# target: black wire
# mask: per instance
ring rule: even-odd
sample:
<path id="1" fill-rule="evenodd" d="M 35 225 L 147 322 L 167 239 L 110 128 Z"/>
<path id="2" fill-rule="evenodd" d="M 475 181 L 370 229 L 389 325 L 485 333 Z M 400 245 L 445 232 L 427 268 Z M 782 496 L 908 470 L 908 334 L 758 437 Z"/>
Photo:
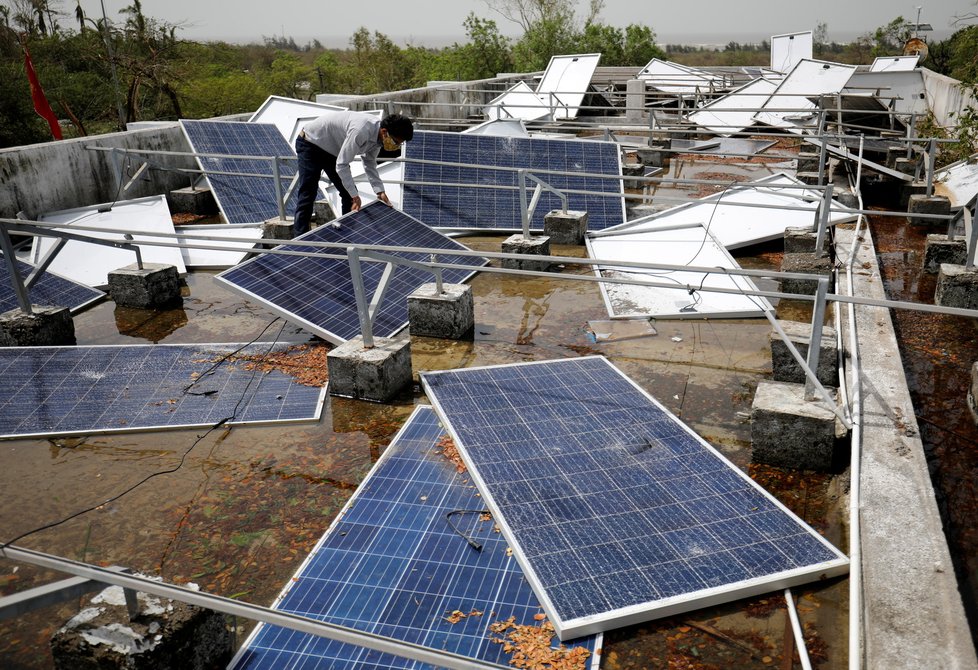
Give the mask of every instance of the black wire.
<path id="1" fill-rule="evenodd" d="M 488 509 L 475 510 L 469 509 L 456 509 L 446 513 L 446 521 L 453 531 L 467 542 L 471 547 L 477 551 L 482 551 L 483 545 L 479 543 L 464 533 L 454 525 L 451 518 L 453 515 L 464 514 L 490 514 Z"/>
<path id="2" fill-rule="evenodd" d="M 71 520 L 88 513 L 102 506 L 116 501 L 155 477 L 176 472 L 182 468 L 191 451 L 205 438 L 212 432 L 228 422 L 234 419 L 241 404 L 244 400 L 260 367 L 255 365 L 250 379 L 233 408 L 231 415 L 222 419 L 208 428 L 206 432 L 200 435 L 196 439 L 182 454 L 176 466 L 151 473 L 114 496 L 69 515 L 61 519 L 25 532 L 5 542 L 0 545 L 0 555 L 6 556 L 4 552 L 5 548 L 29 536 L 45 530 L 57 527 Z M 280 317 L 276 317 L 251 341 L 225 357 L 209 368 L 208 373 L 216 366 L 238 351 L 256 342 Z M 282 327 L 266 353 L 266 356 L 276 344 L 287 323 L 283 322 Z M 185 393 L 194 384 L 184 388 Z"/>

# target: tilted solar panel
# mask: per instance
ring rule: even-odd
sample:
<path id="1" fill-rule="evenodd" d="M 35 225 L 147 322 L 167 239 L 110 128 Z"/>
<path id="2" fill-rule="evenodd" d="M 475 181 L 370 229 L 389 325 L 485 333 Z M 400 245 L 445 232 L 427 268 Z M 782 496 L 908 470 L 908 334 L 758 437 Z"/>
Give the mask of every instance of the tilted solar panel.
<path id="1" fill-rule="evenodd" d="M 491 136 L 428 131 L 420 131 L 405 145 L 406 159 L 403 210 L 432 227 L 451 229 L 521 230 L 522 222 L 517 169 L 524 168 L 554 188 L 598 192 L 594 194 L 568 193 L 568 210 L 588 212 L 588 230 L 599 230 L 625 221 L 622 180 L 613 178 L 621 175 L 620 153 L 617 145 L 609 142 Z M 543 230 L 543 218 L 549 211 L 562 208 L 560 197 L 548 191 L 543 191 L 531 222 L 531 230 Z M 473 164 L 477 167 L 464 167 L 426 163 L 418 160 Z M 528 180 L 528 201 L 536 185 Z"/>
<path id="2" fill-rule="evenodd" d="M 197 156 L 198 164 L 206 173 L 215 198 L 228 223 L 259 223 L 279 216 L 271 161 L 243 157 L 247 156 L 268 157 L 290 157 L 294 160 L 279 161 L 281 191 L 283 198 L 297 170 L 294 149 L 273 124 L 214 121 L 180 120 L 193 152 L 201 154 L 223 154 L 229 157 Z M 294 192 L 286 204 L 286 213 L 291 216 L 294 212 L 295 198 Z M 215 174 L 215 172 L 234 173 L 239 174 Z"/>
<path id="3" fill-rule="evenodd" d="M 30 302 L 35 305 L 63 307 L 75 312 L 105 297 L 105 292 L 83 285 L 49 272 L 44 272 L 29 291 Z M 5 259 L 0 253 L 0 314 L 20 307 Z M 16 265 L 22 281 L 27 279 L 34 267 L 15 258 Z"/>
<path id="4" fill-rule="evenodd" d="M 326 388 L 303 385 L 284 372 L 258 370 L 246 357 L 259 361 L 264 353 L 283 350 L 286 346 L 260 343 L 246 346 L 232 344 L 27 347 L 0 348 L 0 427 L 0 438 L 67 435 L 206 426 L 228 419 L 230 424 L 318 420 Z M 233 360 L 221 360 L 233 353 Z"/>
<path id="5" fill-rule="evenodd" d="M 346 506 L 283 591 L 274 608 L 505 666 L 509 656 L 490 630 L 492 623 L 515 617 L 515 624 L 534 626 L 541 607 L 492 522 L 477 514 L 484 506 L 474 486 L 443 454 L 445 433 L 431 407 L 418 407 Z M 334 669 L 422 668 L 431 666 L 347 644 L 262 624 L 252 634 L 230 666 L 236 670 L 291 667 Z M 589 636 L 567 646 L 589 649 L 596 668 L 598 640 Z M 480 551 L 470 547 L 465 537 L 482 545 Z M 458 510 L 477 510 L 472 513 L 446 515 Z M 450 523 L 458 527 L 465 535 L 456 534 Z"/>
<path id="6" fill-rule="evenodd" d="M 423 384 L 534 589 L 561 637 L 572 637 L 673 614 L 844 573 L 849 560 L 601 356 L 421 374 Z"/>
<path id="7" fill-rule="evenodd" d="M 360 334 L 360 325 L 349 264 L 345 258 L 303 257 L 264 254 L 217 275 L 218 279 L 246 297 L 261 302 L 277 313 L 335 344 L 339 344 Z M 375 202 L 338 220 L 339 228 L 324 224 L 297 239 L 303 241 L 464 250 L 464 246 L 407 215 L 380 202 Z M 373 334 L 379 337 L 390 337 L 403 328 L 408 320 L 406 298 L 419 287 L 434 280 L 433 274 L 426 271 L 399 265 L 394 271 L 383 301 L 375 316 Z M 387 264 L 363 261 L 361 265 L 366 290 L 370 296 L 379 285 Z M 451 256 L 445 255 L 438 262 L 471 265 L 485 265 L 485 258 Z M 470 270 L 444 270 L 443 278 L 446 283 L 461 283 L 474 273 Z M 426 263 L 431 257 L 422 253 L 391 252 L 396 256 Z M 309 247 L 298 244 L 279 245 L 278 250 L 310 251 Z M 342 249 L 324 251 L 334 254 L 345 254 Z"/>

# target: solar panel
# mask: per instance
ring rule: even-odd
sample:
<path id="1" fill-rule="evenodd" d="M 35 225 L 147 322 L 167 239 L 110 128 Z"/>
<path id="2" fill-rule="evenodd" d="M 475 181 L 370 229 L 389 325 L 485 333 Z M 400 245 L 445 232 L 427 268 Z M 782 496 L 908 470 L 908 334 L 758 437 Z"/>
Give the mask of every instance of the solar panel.
<path id="1" fill-rule="evenodd" d="M 821 95 L 837 93 L 842 90 L 856 69 L 855 65 L 845 65 L 817 60 L 803 59 L 796 64 L 754 116 L 754 120 L 768 125 L 787 129 L 792 132 L 798 132 L 815 113 L 816 105 L 811 99 Z"/>
<path id="2" fill-rule="evenodd" d="M 65 307 L 74 313 L 103 298 L 105 293 L 46 271 L 29 290 L 30 302 L 35 305 Z M 20 307 L 5 259 L 0 253 L 0 314 Z M 22 280 L 26 279 L 35 267 L 16 258 L 15 263 Z"/>
<path id="3" fill-rule="evenodd" d="M 772 36 L 770 42 L 770 68 L 776 72 L 786 73 L 790 71 L 803 59 L 811 59 L 813 55 L 813 31 L 806 31 Z"/>
<path id="4" fill-rule="evenodd" d="M 421 374 L 423 384 L 539 599 L 561 638 L 601 631 L 844 573 L 849 560 L 605 359 L 589 357 Z"/>
<path id="5" fill-rule="evenodd" d="M 601 57 L 600 53 L 587 54 L 553 55 L 536 89 L 536 94 L 552 112 L 554 119 L 571 119 L 576 117 Z"/>
<path id="6" fill-rule="evenodd" d="M 475 488 L 443 455 L 438 441 L 445 435 L 431 407 L 418 407 L 274 604 L 274 608 L 505 666 L 509 655 L 491 639 L 490 624 L 514 616 L 518 625 L 533 625 L 540 608 L 516 561 L 508 555 L 506 542 L 480 514 L 455 515 L 453 523 L 483 549 L 476 551 L 450 525 L 445 516 L 452 511 L 484 508 Z M 344 669 L 431 667 L 421 663 L 260 623 L 230 665 L 235 670 L 290 667 Z M 601 645 L 594 636 L 573 642 L 593 653 Z M 455 610 L 467 616 L 451 617 Z"/>
<path id="7" fill-rule="evenodd" d="M 302 325 L 332 343 L 339 344 L 360 335 L 360 325 L 349 264 L 345 258 L 304 257 L 264 254 L 219 274 L 216 278 L 247 298 L 261 302 L 274 312 Z M 303 241 L 465 250 L 464 246 L 397 210 L 376 202 L 341 218 L 339 228 L 328 225 L 321 226 L 296 239 Z M 408 320 L 407 296 L 423 284 L 433 281 L 432 273 L 400 265 L 395 268 L 383 301 L 374 318 L 373 335 L 388 338 L 403 328 Z M 363 261 L 361 265 L 364 282 L 368 294 L 372 295 L 382 279 L 387 264 Z M 470 270 L 444 270 L 442 279 L 449 283 L 462 283 L 474 273 Z M 486 259 L 445 255 L 438 262 L 483 266 Z M 396 256 L 426 263 L 431 257 L 417 253 L 394 252 Z M 309 251 L 309 247 L 290 243 L 275 248 L 279 250 Z"/>
<path id="8" fill-rule="evenodd" d="M 259 223 L 279 216 L 271 161 L 243 158 L 244 156 L 289 157 L 294 159 L 279 161 L 281 192 L 284 196 L 297 170 L 294 150 L 274 124 L 213 121 L 180 120 L 193 152 L 203 154 L 224 154 L 230 157 L 197 157 L 198 164 L 205 171 L 216 201 L 228 223 Z M 294 192 L 285 205 L 287 215 L 294 214 L 295 198 Z M 217 174 L 212 172 L 238 173 L 237 175 Z"/>
<path id="9" fill-rule="evenodd" d="M 217 362 L 241 348 L 236 357 L 264 355 L 273 345 L 262 343 L 247 346 L 228 344 L 40 347 L 0 347 L 0 375 L 5 381 L 0 387 L 0 438 L 57 436 L 213 425 L 230 417 L 229 424 L 318 420 L 326 389 L 297 383 L 292 377 L 277 370 L 263 372 L 241 360 Z"/>
<path id="10" fill-rule="evenodd" d="M 585 176 L 581 173 L 621 176 L 620 152 L 616 144 L 608 142 L 489 136 L 429 131 L 420 131 L 405 145 L 406 159 L 403 207 L 405 212 L 436 228 L 512 231 L 522 229 L 517 169 L 524 168 L 556 189 L 573 189 L 601 192 L 609 195 L 568 194 L 568 209 L 587 212 L 589 230 L 599 230 L 625 221 L 621 179 Z M 560 197 L 546 191 L 541 196 L 531 223 L 531 229 L 542 230 L 544 217 L 549 211 L 562 208 Z M 416 162 L 416 160 L 474 164 L 478 167 L 459 167 Z M 528 197 L 536 184 L 527 181 Z M 547 174 L 548 169 L 560 174 Z"/>
<path id="11" fill-rule="evenodd" d="M 346 111 L 346 107 L 325 104 L 272 95 L 256 111 L 248 120 L 253 123 L 270 123 L 276 126 L 280 132 L 290 145 L 294 143 L 304 119 L 310 120 L 330 111 Z"/>

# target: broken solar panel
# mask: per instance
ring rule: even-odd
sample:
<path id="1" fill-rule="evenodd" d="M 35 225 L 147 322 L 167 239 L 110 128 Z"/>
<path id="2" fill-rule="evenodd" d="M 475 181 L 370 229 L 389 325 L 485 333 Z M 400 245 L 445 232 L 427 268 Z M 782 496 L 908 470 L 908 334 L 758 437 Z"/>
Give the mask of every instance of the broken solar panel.
<path id="1" fill-rule="evenodd" d="M 277 369 L 259 370 L 263 356 L 272 351 L 283 351 L 287 346 L 260 343 L 248 345 L 223 344 L 37 347 L 0 348 L 0 425 L 0 437 L 38 437 L 212 426 L 226 419 L 228 424 L 263 423 L 315 420 L 319 417 L 326 388 L 304 385 Z"/>
<path id="2" fill-rule="evenodd" d="M 611 142 L 484 136 L 443 132 L 417 131 L 412 141 L 407 143 L 403 208 L 405 212 L 431 226 L 448 229 L 516 231 L 522 229 L 518 169 L 524 169 L 558 190 L 584 190 L 597 193 L 567 193 L 569 211 L 588 211 L 588 229 L 598 230 L 624 222 L 624 203 L 621 176 L 620 150 Z M 542 231 L 544 216 L 552 210 L 561 209 L 561 198 L 544 190 L 535 209 L 530 228 Z M 532 197 L 535 183 L 527 179 L 527 200 Z M 475 164 L 471 167 L 429 163 L 423 161 Z"/>
<path id="3" fill-rule="evenodd" d="M 271 311 L 305 327 L 334 344 L 340 344 L 359 335 L 361 331 L 350 268 L 344 249 L 324 249 L 323 254 L 341 254 L 339 258 L 262 254 L 222 273 L 216 277 L 244 297 L 264 303 Z M 376 201 L 338 220 L 338 227 L 323 225 L 293 241 L 465 250 L 464 246 L 407 215 Z M 423 284 L 434 281 L 434 274 L 399 264 L 394 270 L 383 300 L 373 319 L 373 334 L 378 337 L 392 337 L 408 323 L 407 296 Z M 380 283 L 388 265 L 362 260 L 361 267 L 365 286 L 369 299 Z M 480 266 L 488 262 L 483 257 L 439 256 L 439 262 L 459 265 Z M 470 269 L 443 270 L 443 280 L 448 283 L 461 283 L 475 273 Z M 429 262 L 430 254 L 395 251 L 385 253 L 418 262 Z M 310 252 L 312 248 L 295 243 L 277 246 L 276 250 Z"/>
<path id="4" fill-rule="evenodd" d="M 716 100 L 711 101 L 689 115 L 689 119 L 701 127 L 719 135 L 729 135 L 743 130 L 754 123 L 754 115 L 757 109 L 761 107 L 778 85 L 778 81 L 759 78 Z"/>
<path id="5" fill-rule="evenodd" d="M 212 121 L 180 120 L 193 152 L 200 154 L 219 154 L 219 156 L 197 156 L 198 163 L 205 172 L 217 203 L 228 223 L 260 223 L 280 216 L 273 177 L 272 157 L 292 158 L 278 161 L 282 198 L 287 193 L 292 180 L 298 169 L 293 148 L 273 124 Z M 287 215 L 294 214 L 295 198 L 294 192 L 285 205 Z"/>
<path id="6" fill-rule="evenodd" d="M 443 454 L 445 433 L 431 407 L 418 407 L 277 599 L 275 609 L 450 652 L 486 662 L 506 665 L 510 656 L 493 640 L 489 625 L 513 616 L 517 625 L 538 625 L 539 604 L 492 520 L 475 513 L 453 515 L 453 522 L 466 537 L 454 532 L 445 516 L 455 510 L 483 509 L 476 487 Z M 261 623 L 231 662 L 232 670 L 253 670 L 289 667 L 331 670 L 431 667 L 411 660 Z M 597 669 L 600 640 L 590 636 L 567 646 L 585 648 L 592 654 L 588 666 Z M 467 545 L 466 536 L 482 546 L 478 551 Z"/>
<path id="7" fill-rule="evenodd" d="M 757 292 L 758 288 L 749 276 L 728 274 L 724 269 L 740 269 L 739 265 L 720 243 L 699 223 L 660 230 L 648 230 L 639 235 L 599 237 L 586 239 L 590 257 L 611 262 L 594 268 L 596 276 L 646 281 L 660 286 L 648 286 L 620 283 L 600 283 L 610 318 L 651 318 L 668 319 L 691 318 L 737 318 L 762 316 L 773 308 L 765 298 L 741 292 Z M 698 266 L 719 269 L 711 273 L 615 266 L 614 261 L 642 262 L 652 264 Z M 714 292 L 709 289 L 720 289 L 733 292 Z"/>
<path id="8" fill-rule="evenodd" d="M 841 91 L 856 70 L 856 66 L 806 59 L 799 61 L 787 76 L 780 82 L 775 90 L 754 116 L 755 121 L 795 132 L 816 113 L 816 105 L 812 100 L 824 95 L 834 94 Z"/>
<path id="9" fill-rule="evenodd" d="M 601 356 L 425 373 L 422 383 L 541 603 L 562 638 L 575 637 L 846 573 L 848 559 Z"/>
<path id="10" fill-rule="evenodd" d="M 949 198 L 952 208 L 959 209 L 973 204 L 978 194 L 978 153 L 966 159 L 948 165 L 936 171 L 934 177 L 935 193 Z"/>
<path id="11" fill-rule="evenodd" d="M 105 297 L 104 292 L 45 271 L 29 290 L 29 298 L 32 305 L 61 307 L 69 309 L 73 313 Z M 0 314 L 20 307 L 6 260 L 0 252 Z M 15 258 L 16 267 L 22 281 L 25 281 L 35 267 Z"/>

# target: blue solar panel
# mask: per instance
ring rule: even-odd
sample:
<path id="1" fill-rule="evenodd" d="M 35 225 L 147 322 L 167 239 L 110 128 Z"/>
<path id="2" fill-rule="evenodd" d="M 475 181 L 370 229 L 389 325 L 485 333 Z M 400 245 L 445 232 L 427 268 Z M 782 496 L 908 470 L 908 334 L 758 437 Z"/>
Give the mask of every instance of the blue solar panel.
<path id="1" fill-rule="evenodd" d="M 29 290 L 30 302 L 35 305 L 63 307 L 75 312 L 104 297 L 104 292 L 72 281 L 46 271 Z M 8 265 L 0 253 L 0 313 L 19 308 L 19 304 L 7 266 Z M 15 258 L 15 262 L 22 280 L 26 279 L 34 267 Z"/>
<path id="2" fill-rule="evenodd" d="M 125 346 L 26 347 L 0 348 L 0 437 L 53 436 L 212 425 L 230 417 L 230 423 L 318 420 L 326 389 L 299 384 L 293 378 L 277 370 L 262 372 L 240 359 L 244 356 L 259 357 L 271 350 L 281 351 L 285 345 L 258 344 L 243 347 L 233 360 L 214 364 L 239 349 L 239 345 L 147 345 Z"/>
<path id="3" fill-rule="evenodd" d="M 588 211 L 588 229 L 593 231 L 620 224 L 625 221 L 621 179 L 583 176 L 583 173 L 621 176 L 620 154 L 616 144 L 607 142 L 490 136 L 429 131 L 416 133 L 406 146 L 405 180 L 403 202 L 405 212 L 434 227 L 462 229 L 521 230 L 522 224 L 519 190 L 497 188 L 478 188 L 474 186 L 518 187 L 518 172 L 493 168 L 524 168 L 556 189 L 573 189 L 608 193 L 616 196 L 569 194 L 568 210 Z M 542 231 L 544 217 L 549 211 L 562 208 L 560 197 L 544 190 L 534 212 L 530 229 Z M 477 164 L 484 167 L 460 167 L 414 162 L 414 160 Z M 536 183 L 527 180 L 528 199 Z M 474 184 L 470 187 L 439 185 L 448 183 Z M 547 174 L 548 169 L 561 174 Z"/>
<path id="4" fill-rule="evenodd" d="M 217 278 L 248 298 L 263 302 L 273 311 L 303 326 L 336 345 L 360 335 L 360 327 L 349 263 L 344 259 L 265 254 L 219 274 Z M 339 219 L 339 229 L 329 225 L 320 226 L 297 239 L 304 241 L 464 250 L 464 246 L 397 210 L 377 201 Z M 407 296 L 423 284 L 434 281 L 434 275 L 425 271 L 397 265 L 374 321 L 373 335 L 389 338 L 405 326 L 408 319 Z M 372 296 L 384 273 L 386 264 L 363 261 L 361 265 L 366 290 Z M 472 265 L 485 265 L 486 258 L 447 256 L 439 257 L 439 262 Z M 442 279 L 449 283 L 461 283 L 474 273 L 469 270 L 444 270 Z M 386 252 L 402 258 L 425 262 L 431 259 L 423 253 Z M 278 250 L 310 251 L 309 247 L 292 244 L 279 246 Z M 334 254 L 345 254 L 342 249 L 324 251 Z"/>
<path id="5" fill-rule="evenodd" d="M 583 358 L 422 374 L 423 383 L 534 588 L 560 634 L 573 636 L 660 617 L 846 572 L 849 560 L 602 357 Z"/>
<path id="6" fill-rule="evenodd" d="M 260 222 L 279 217 L 271 161 L 237 158 L 233 156 L 295 157 L 295 152 L 274 124 L 181 120 L 181 124 L 194 152 L 232 155 L 227 158 L 198 156 L 198 164 L 205 170 L 215 198 L 228 223 L 252 223 Z M 281 192 L 284 197 L 297 170 L 296 160 L 279 161 Z M 286 204 L 286 215 L 294 215 L 295 197 L 294 192 Z M 242 176 L 210 173 L 214 171 L 251 174 L 268 176 Z"/>
<path id="7" fill-rule="evenodd" d="M 474 486 L 443 456 L 438 441 L 445 435 L 430 407 L 418 407 L 274 605 L 278 609 L 505 666 L 509 657 L 500 644 L 491 641 L 490 624 L 514 616 L 517 624 L 535 625 L 540 607 L 502 537 L 477 514 L 455 515 L 453 523 L 483 547 L 477 552 L 449 526 L 445 516 L 452 511 L 484 508 Z M 334 669 L 429 668 L 425 664 L 261 623 L 230 666 L 236 670 L 272 668 Z M 595 637 L 587 637 L 567 646 L 584 646 L 593 653 L 600 643 Z M 456 610 L 470 616 L 452 622 L 449 615 Z"/>

